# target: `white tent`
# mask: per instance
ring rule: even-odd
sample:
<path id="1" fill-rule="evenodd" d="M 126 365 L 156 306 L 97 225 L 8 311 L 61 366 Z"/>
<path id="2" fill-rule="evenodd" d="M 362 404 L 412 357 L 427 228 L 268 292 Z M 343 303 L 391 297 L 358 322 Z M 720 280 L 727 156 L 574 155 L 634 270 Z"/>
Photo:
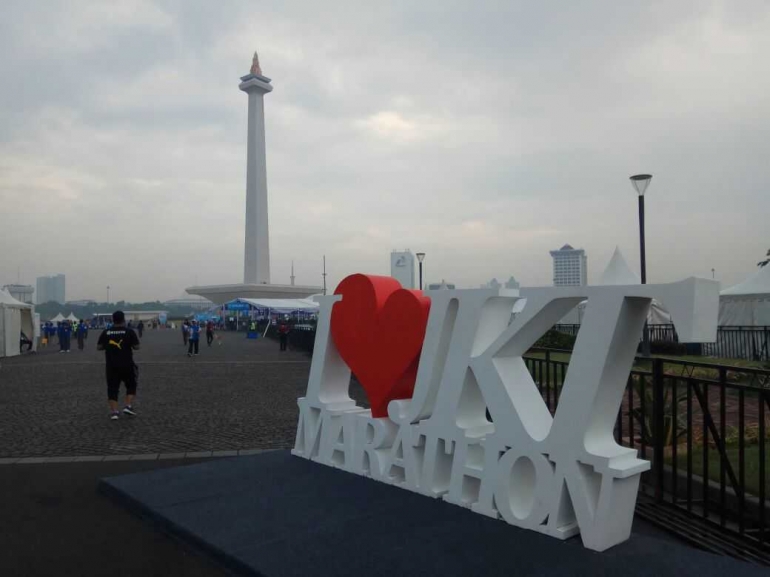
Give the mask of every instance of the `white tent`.
<path id="1" fill-rule="evenodd" d="M 634 285 L 641 284 L 640 277 L 632 271 L 623 256 L 618 247 L 616 246 L 615 250 L 607 266 L 602 274 L 599 285 Z"/>
<path id="2" fill-rule="evenodd" d="M 720 296 L 719 326 L 770 326 L 770 264 L 760 268 L 743 282 L 721 291 Z"/>
<path id="3" fill-rule="evenodd" d="M 640 278 L 628 265 L 619 248 L 617 246 L 607 266 L 600 277 L 599 285 L 636 285 L 641 284 Z M 648 316 L 648 324 L 672 324 L 671 316 L 659 302 L 653 299 Z M 581 323 L 587 301 L 583 301 L 562 319 L 559 324 L 581 324 Z"/>
<path id="4" fill-rule="evenodd" d="M 59 313 L 52 320 L 51 318 L 51 322 L 56 323 L 62 322 L 63 321 L 67 319 L 60 313 Z"/>
<path id="5" fill-rule="evenodd" d="M 67 319 L 68 320 L 74 323 L 78 322 L 79 319 L 71 312 Z"/>
<path id="6" fill-rule="evenodd" d="M 0 357 L 20 355 L 20 338 L 22 331 L 33 343 L 33 351 L 36 347 L 34 323 L 34 306 L 17 300 L 4 290 L 0 290 Z"/>

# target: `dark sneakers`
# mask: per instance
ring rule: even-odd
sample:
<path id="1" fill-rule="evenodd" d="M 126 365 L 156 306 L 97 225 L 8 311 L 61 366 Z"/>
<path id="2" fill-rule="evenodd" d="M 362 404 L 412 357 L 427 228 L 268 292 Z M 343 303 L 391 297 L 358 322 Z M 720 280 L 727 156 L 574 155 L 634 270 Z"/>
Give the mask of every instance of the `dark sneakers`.
<path id="1" fill-rule="evenodd" d="M 113 411 L 115 412 L 111 412 L 110 417 L 111 420 L 118 420 L 120 415 L 118 411 Z"/>
<path id="2" fill-rule="evenodd" d="M 127 405 L 123 410 L 123 413 L 132 416 L 136 416 L 137 414 L 131 405 Z"/>

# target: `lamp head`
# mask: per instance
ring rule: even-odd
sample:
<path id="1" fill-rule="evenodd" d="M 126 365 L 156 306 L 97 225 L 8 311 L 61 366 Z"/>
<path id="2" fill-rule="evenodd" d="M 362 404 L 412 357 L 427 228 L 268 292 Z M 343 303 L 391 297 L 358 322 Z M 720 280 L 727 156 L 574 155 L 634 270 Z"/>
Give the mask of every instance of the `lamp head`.
<path id="1" fill-rule="evenodd" d="M 630 177 L 630 179 L 634 188 L 637 192 L 639 196 L 644 196 L 646 190 L 649 185 L 653 175 L 647 174 L 638 174 Z"/>
<path id="2" fill-rule="evenodd" d="M 425 253 L 423 252 L 419 252 L 415 254 L 419 262 L 423 262 L 423 260 L 425 257 Z"/>

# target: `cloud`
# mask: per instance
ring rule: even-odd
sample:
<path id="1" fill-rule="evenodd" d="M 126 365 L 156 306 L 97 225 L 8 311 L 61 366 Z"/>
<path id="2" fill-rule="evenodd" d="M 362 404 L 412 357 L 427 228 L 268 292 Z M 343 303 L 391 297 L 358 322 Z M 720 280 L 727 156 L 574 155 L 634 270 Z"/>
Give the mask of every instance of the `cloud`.
<path id="1" fill-rule="evenodd" d="M 0 264 L 0 283 L 15 281 L 17 265 L 28 283 L 37 275 L 66 272 L 69 298 L 94 298 L 109 283 L 116 298 L 147 299 L 175 297 L 191 284 L 238 282 L 242 271 L 245 175 L 246 99 L 236 88 L 255 48 L 275 88 L 265 101 L 273 279 L 286 283 L 293 258 L 298 283 L 320 284 L 322 256 L 326 254 L 330 286 L 356 270 L 387 274 L 390 250 L 403 247 L 426 251 L 426 278 L 469 286 L 513 274 L 526 285 L 551 283 L 550 250 L 568 242 L 589 251 L 589 279 L 597 279 L 616 244 L 637 267 L 636 201 L 627 175 L 643 171 L 655 174 L 646 202 L 649 279 L 662 282 L 715 270 L 727 285 L 747 276 L 767 247 L 765 215 L 770 211 L 767 133 L 770 129 L 769 78 L 766 71 L 770 9 L 764 2 L 655 2 L 631 4 L 597 0 L 588 4 L 551 6 L 526 2 L 397 2 L 366 6 L 351 2 L 291 3 L 131 1 L 108 6 L 87 2 L 8 2 L 0 23 L 0 241 L 7 256 Z"/>

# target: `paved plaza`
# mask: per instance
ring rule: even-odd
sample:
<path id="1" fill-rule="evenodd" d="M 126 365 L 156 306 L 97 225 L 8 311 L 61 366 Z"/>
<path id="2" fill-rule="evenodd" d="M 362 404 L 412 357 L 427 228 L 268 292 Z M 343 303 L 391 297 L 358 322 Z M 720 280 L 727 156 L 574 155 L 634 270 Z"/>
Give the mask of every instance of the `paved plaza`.
<path id="1" fill-rule="evenodd" d="M 146 330 L 135 359 L 139 367 L 139 388 L 135 405 L 140 415 L 134 418 L 123 416 L 117 423 L 108 419 L 103 353 L 95 350 L 99 331 L 91 332 L 84 351 L 78 351 L 75 342 L 71 353 L 61 354 L 55 345 L 36 353 L 0 360 L 0 407 L 3 431 L 0 452 L 2 462 L 51 458 L 61 459 L 153 455 L 163 458 L 187 456 L 224 456 L 259 449 L 285 448 L 293 445 L 297 415 L 296 399 L 304 394 L 310 365 L 310 355 L 296 351 L 279 352 L 278 342 L 268 339 L 246 340 L 244 333 L 219 333 L 221 338 L 210 348 L 203 339 L 199 357 L 188 358 L 179 330 Z"/>

